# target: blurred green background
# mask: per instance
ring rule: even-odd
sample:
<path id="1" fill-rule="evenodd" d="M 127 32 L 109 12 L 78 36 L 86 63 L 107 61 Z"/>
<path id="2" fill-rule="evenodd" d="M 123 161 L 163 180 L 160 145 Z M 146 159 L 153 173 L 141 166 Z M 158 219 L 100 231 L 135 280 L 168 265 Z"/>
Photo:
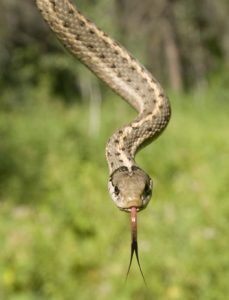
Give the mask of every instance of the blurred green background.
<path id="1" fill-rule="evenodd" d="M 158 140 L 138 154 L 137 159 L 140 166 L 153 176 L 155 188 L 153 198 L 146 210 L 139 214 L 139 243 L 140 259 L 149 287 L 146 292 L 135 259 L 126 287 L 124 281 L 129 261 L 130 245 L 129 215 L 118 211 L 111 201 L 107 189 L 108 171 L 104 153 L 106 142 L 115 129 L 131 120 L 136 114 L 129 106 L 99 81 L 75 59 L 65 51 L 43 21 L 35 6 L 35 1 L 23 0 L 0 0 L 0 249 L 0 300 L 25 300 L 112 299 L 221 300 L 229 295 L 229 257 L 228 253 L 229 237 L 229 203 L 228 198 L 229 184 L 229 83 L 228 64 L 229 52 L 228 1 L 205 0 L 201 1 L 169 0 L 81 0 L 76 1 L 80 9 L 103 29 L 122 43 L 147 66 L 166 88 L 172 105 L 173 115 L 168 128 Z"/>

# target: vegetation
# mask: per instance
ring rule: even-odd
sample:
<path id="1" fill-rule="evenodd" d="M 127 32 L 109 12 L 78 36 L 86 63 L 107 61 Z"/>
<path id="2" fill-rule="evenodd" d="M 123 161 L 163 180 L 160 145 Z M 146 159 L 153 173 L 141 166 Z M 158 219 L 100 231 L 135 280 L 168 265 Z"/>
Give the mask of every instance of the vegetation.
<path id="1" fill-rule="evenodd" d="M 228 228 L 229 224 L 228 184 L 229 178 L 228 154 L 229 150 L 228 127 L 229 106 L 228 102 L 229 82 L 226 57 L 226 50 L 219 53 L 216 67 L 198 77 L 199 85 L 188 74 L 185 80 L 188 91 L 175 93 L 173 83 L 167 84 L 173 112 L 171 121 L 167 129 L 157 141 L 140 152 L 136 161 L 154 178 L 154 195 L 147 209 L 139 214 L 139 251 L 142 267 L 149 286 L 146 291 L 135 260 L 126 286 L 124 282 L 129 261 L 130 245 L 129 215 L 118 211 L 111 201 L 107 191 L 107 181 L 108 173 L 104 150 L 108 138 L 114 130 L 133 118 L 135 114 L 129 106 L 107 89 L 60 48 L 41 20 L 33 5 L 22 1 L 4 1 L 0 3 L 4 16 L 8 21 L 0 32 L 0 69 L 0 249 L 0 300 L 30 300 L 115 299 L 223 300 L 229 292 Z M 96 2 L 96 9 L 86 1 L 78 1 L 83 9 L 88 8 L 89 15 L 96 11 L 95 19 L 101 20 L 100 11 L 109 11 L 110 2 L 101 0 Z M 126 32 L 110 29 L 109 14 L 103 19 L 105 26 L 119 36 L 124 37 Z M 130 1 L 112 1 L 117 5 L 125 5 Z M 97 96 L 96 108 L 92 103 L 92 94 Z M 227 2 L 218 1 L 218 9 Z M 186 65 L 182 64 L 183 70 L 190 70 Z M 143 53 L 141 48 L 136 48 L 136 52 Z M 173 1 L 182 5 L 187 2 Z M 205 54 L 209 50 L 205 44 Z M 104 100 L 100 106 L 101 96 Z"/>
<path id="2" fill-rule="evenodd" d="M 100 135 L 93 139 L 88 135 L 88 108 L 83 105 L 64 106 L 47 98 L 43 99 L 43 91 L 34 91 L 35 98 L 41 99 L 14 111 L 1 111 L 0 126 L 1 141 L 0 148 L 1 204 L 0 209 L 0 254 L 1 286 L 0 291 L 2 299 L 90 299 L 93 295 L 93 299 L 145 299 L 144 287 L 136 264 L 134 264 L 126 288 L 123 284 L 129 257 L 129 215 L 119 212 L 110 200 L 107 190 L 107 168 L 104 156 L 104 149 L 107 138 L 115 128 L 133 116 L 128 107 L 113 95 L 106 95 L 110 99 L 102 107 L 102 123 Z M 171 96 L 173 107 L 173 118 L 167 130 L 159 140 L 141 152 L 138 157 L 138 163 L 152 175 L 155 185 L 154 197 L 147 209 L 139 215 L 139 240 L 141 261 L 149 286 L 149 293 L 156 299 L 224 299 L 224 295 L 228 293 L 229 264 L 228 259 L 228 224 L 229 216 L 228 193 L 228 154 L 229 150 L 228 131 L 228 104 L 221 99 L 218 103 L 214 98 L 223 96 L 222 91 L 211 89 L 207 91 L 196 92 L 193 96 Z M 183 97 L 190 98 L 185 102 Z"/>

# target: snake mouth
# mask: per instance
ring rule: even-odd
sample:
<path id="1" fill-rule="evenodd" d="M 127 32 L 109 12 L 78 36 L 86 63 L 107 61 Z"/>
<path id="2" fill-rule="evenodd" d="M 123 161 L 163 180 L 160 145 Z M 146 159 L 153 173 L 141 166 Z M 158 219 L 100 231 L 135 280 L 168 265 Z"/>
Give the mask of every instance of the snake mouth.
<path id="1" fill-rule="evenodd" d="M 139 206 L 133 205 L 129 206 L 128 204 L 128 207 L 117 207 L 122 211 L 124 211 L 130 213 L 132 210 L 132 208 L 135 208 L 137 212 L 138 212 L 144 209 L 144 206 L 143 205 Z"/>

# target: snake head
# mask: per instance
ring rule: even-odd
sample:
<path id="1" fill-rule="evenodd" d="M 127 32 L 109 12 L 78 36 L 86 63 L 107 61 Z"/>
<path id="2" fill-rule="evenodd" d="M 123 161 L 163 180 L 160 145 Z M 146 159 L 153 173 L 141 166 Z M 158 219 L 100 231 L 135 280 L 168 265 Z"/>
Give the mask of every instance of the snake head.
<path id="1" fill-rule="evenodd" d="M 132 207 L 136 207 L 137 211 L 144 209 L 148 204 L 152 194 L 152 181 L 150 177 L 142 170 L 136 166 L 132 166 L 131 170 L 124 166 L 117 169 L 112 173 L 110 177 L 108 186 L 110 195 L 112 199 L 120 210 L 124 210 L 125 211 L 130 212 Z"/>

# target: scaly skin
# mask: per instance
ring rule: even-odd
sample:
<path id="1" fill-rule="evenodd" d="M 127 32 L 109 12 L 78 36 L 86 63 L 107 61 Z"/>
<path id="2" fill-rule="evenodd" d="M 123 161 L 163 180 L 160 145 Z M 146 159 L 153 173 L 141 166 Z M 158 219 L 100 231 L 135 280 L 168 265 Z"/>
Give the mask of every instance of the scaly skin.
<path id="1" fill-rule="evenodd" d="M 152 182 L 149 176 L 141 169 L 136 164 L 134 158 L 137 151 L 146 144 L 158 137 L 168 124 L 170 117 L 170 107 L 169 102 L 162 88 L 155 78 L 126 50 L 108 36 L 82 15 L 75 6 L 73 6 L 69 0 L 36 0 L 37 5 L 43 17 L 67 49 L 126 101 L 138 111 L 138 116 L 134 121 L 115 132 L 109 140 L 106 149 L 106 155 L 110 173 L 109 184 L 109 191 L 112 198 L 119 209 L 126 211 L 141 210 L 146 207 L 151 197 L 152 191 Z M 135 247 L 131 249 L 137 253 L 137 239 L 133 238 Z"/>

